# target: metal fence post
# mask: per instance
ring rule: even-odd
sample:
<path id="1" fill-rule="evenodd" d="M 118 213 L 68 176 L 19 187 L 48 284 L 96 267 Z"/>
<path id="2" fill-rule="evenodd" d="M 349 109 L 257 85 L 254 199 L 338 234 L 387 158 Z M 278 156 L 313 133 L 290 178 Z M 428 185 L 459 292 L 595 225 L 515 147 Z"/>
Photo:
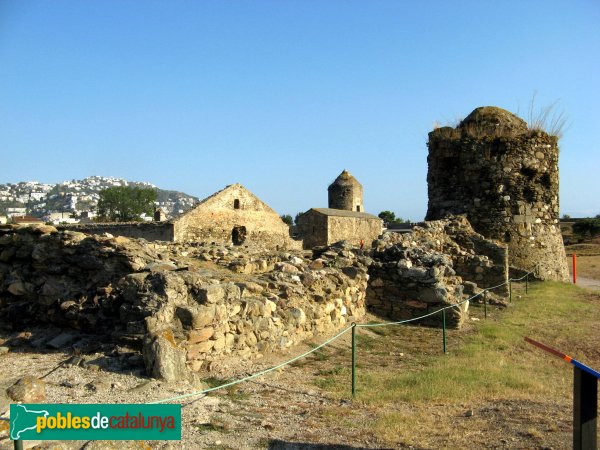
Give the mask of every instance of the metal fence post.
<path id="1" fill-rule="evenodd" d="M 487 319 L 487 290 L 485 290 L 484 293 L 484 318 Z"/>
<path id="2" fill-rule="evenodd" d="M 529 278 L 529 272 L 526 276 L 526 294 L 528 294 L 528 288 L 529 280 L 528 282 Z"/>
<path id="3" fill-rule="evenodd" d="M 512 303 L 512 279 L 509 279 L 509 302 Z"/>
<path id="4" fill-rule="evenodd" d="M 446 308 L 442 309 L 443 335 L 443 351 L 445 355 L 447 350 L 446 343 L 446 316 L 445 309 Z"/>
<path id="5" fill-rule="evenodd" d="M 19 440 L 15 440 L 14 443 L 14 450 L 23 450 L 23 441 Z"/>
<path id="6" fill-rule="evenodd" d="M 352 397 L 355 398 L 356 386 L 356 323 L 352 323 L 352 337 L 351 341 L 352 349 Z"/>

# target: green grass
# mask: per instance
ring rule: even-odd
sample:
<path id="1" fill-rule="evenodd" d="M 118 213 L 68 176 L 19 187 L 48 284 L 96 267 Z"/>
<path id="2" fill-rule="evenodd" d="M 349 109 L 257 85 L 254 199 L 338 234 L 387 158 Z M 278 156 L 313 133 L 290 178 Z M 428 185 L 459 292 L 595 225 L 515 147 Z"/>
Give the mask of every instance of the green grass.
<path id="1" fill-rule="evenodd" d="M 424 371 L 393 373 L 375 368 L 361 373 L 360 398 L 367 403 L 392 402 L 398 400 L 413 402 L 470 400 L 501 395 L 513 398 L 528 398 L 533 395 L 551 394 L 558 385 L 568 389 L 569 366 L 559 360 L 538 350 L 523 341 L 525 335 L 559 347 L 563 343 L 567 352 L 572 351 L 573 346 L 566 343 L 587 339 L 594 323 L 599 319 L 598 305 L 587 300 L 588 296 L 571 286 L 555 283 L 544 283 L 531 286 L 530 295 L 515 302 L 510 309 L 484 322 L 464 343 L 450 355 L 434 357 L 432 363 Z"/>
<path id="2" fill-rule="evenodd" d="M 410 334 L 420 332 L 418 327 L 405 326 L 388 328 L 401 331 L 385 332 L 381 330 L 389 327 L 372 328 L 379 332 L 358 336 L 357 399 L 367 405 L 378 406 L 399 402 L 452 402 L 505 397 L 513 399 L 528 399 L 556 394 L 557 389 L 567 393 L 571 385 L 571 368 L 564 362 L 535 348 L 522 339 L 527 336 L 556 347 L 585 361 L 587 357 L 596 358 L 593 362 L 600 364 L 600 355 L 594 350 L 599 345 L 598 328 L 600 321 L 600 296 L 567 284 L 547 282 L 531 284 L 528 296 L 521 287 L 517 287 L 512 305 L 503 311 L 491 308 L 493 312 L 487 320 L 481 320 L 472 330 L 455 332 L 448 337 L 450 352 L 444 356 L 441 351 L 423 355 L 412 355 L 412 359 L 400 360 L 391 356 L 382 360 L 381 355 L 390 354 L 398 347 L 411 354 Z M 349 370 L 322 372 L 315 383 L 338 397 L 347 397 L 350 386 Z M 441 341 L 440 333 L 431 329 L 414 340 L 414 345 L 424 345 L 423 336 Z M 431 342 L 431 347 L 442 346 L 440 342 Z"/>
<path id="3" fill-rule="evenodd" d="M 350 375 L 350 367 L 345 367 L 340 365 L 336 365 L 336 366 L 330 369 L 319 369 L 316 374 L 315 384 L 320 388 L 325 390 L 329 390 L 334 389 L 337 384 L 339 384 L 339 380 L 344 378 L 348 379 Z"/>

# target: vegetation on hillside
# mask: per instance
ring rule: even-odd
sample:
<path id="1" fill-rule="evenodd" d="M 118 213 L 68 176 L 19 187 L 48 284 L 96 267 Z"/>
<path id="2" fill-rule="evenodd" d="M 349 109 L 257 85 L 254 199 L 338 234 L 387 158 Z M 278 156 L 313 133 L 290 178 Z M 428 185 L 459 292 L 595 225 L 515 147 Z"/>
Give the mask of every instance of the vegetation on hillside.
<path id="1" fill-rule="evenodd" d="M 116 221 L 120 222 L 135 221 L 141 220 L 141 214 L 151 215 L 153 214 L 157 193 L 155 189 L 126 186 L 119 186 L 105 189 L 99 192 L 100 198 L 98 202 L 97 210 L 99 221 Z"/>

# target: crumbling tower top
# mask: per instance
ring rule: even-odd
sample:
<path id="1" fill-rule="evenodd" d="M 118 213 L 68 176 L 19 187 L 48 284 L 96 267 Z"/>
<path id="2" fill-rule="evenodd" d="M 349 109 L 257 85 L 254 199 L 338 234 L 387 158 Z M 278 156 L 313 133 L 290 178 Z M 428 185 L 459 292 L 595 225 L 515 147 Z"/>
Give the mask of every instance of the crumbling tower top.
<path id="1" fill-rule="evenodd" d="M 475 127 L 480 133 L 495 134 L 501 132 L 513 134 L 519 134 L 526 133 L 528 129 L 527 123 L 522 119 L 510 112 L 501 108 L 492 106 L 479 107 L 474 110 L 459 124 L 458 128 L 462 129 L 466 129 Z"/>

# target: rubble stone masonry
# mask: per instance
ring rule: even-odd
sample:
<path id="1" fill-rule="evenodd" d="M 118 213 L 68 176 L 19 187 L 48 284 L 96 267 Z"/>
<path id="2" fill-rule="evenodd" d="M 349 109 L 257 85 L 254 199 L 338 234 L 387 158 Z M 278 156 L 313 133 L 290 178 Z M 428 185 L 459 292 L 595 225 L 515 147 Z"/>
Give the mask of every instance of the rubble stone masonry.
<path id="1" fill-rule="evenodd" d="M 558 147 L 557 138 L 542 131 L 530 131 L 525 122 L 507 111 L 492 106 L 475 109 L 457 128 L 441 127 L 429 133 L 428 180 L 429 203 L 426 220 L 440 219 L 452 214 L 465 214 L 475 230 L 488 238 L 507 243 L 509 251 L 509 263 L 512 269 L 527 271 L 537 268 L 537 276 L 542 279 L 569 280 L 565 252 L 559 227 L 559 202 Z"/>

